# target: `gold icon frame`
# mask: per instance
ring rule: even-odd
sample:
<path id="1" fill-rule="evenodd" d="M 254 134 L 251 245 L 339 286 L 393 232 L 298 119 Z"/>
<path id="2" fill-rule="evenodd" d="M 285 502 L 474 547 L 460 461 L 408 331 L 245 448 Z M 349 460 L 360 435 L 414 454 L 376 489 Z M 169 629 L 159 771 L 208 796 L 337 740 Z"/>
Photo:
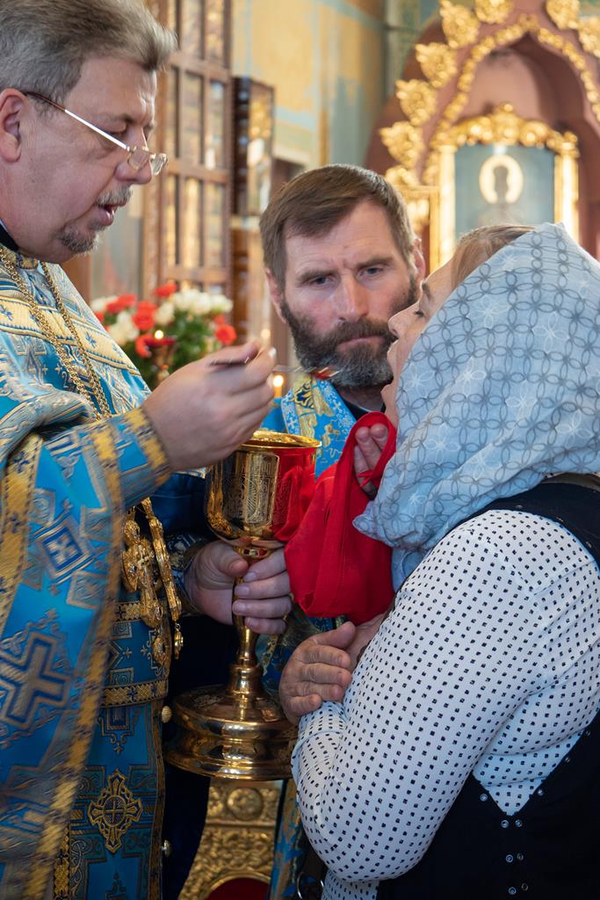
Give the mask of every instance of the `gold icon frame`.
<path id="1" fill-rule="evenodd" d="M 519 144 L 525 147 L 545 147 L 554 152 L 554 221 L 563 223 L 574 239 L 578 240 L 578 203 L 579 199 L 578 172 L 578 143 L 576 135 L 568 131 L 558 132 L 539 120 L 528 120 L 516 115 L 510 104 L 501 104 L 491 114 L 466 119 L 448 129 L 435 152 L 438 156 L 434 163 L 438 173 L 439 183 L 439 200 L 430 210 L 432 231 L 438 235 L 437 245 L 438 261 L 431 260 L 431 265 L 442 265 L 451 258 L 456 245 L 455 218 L 456 203 L 455 166 L 456 153 L 464 144 L 501 144 L 509 147 Z M 438 215 L 438 223 L 434 227 L 433 218 Z"/>

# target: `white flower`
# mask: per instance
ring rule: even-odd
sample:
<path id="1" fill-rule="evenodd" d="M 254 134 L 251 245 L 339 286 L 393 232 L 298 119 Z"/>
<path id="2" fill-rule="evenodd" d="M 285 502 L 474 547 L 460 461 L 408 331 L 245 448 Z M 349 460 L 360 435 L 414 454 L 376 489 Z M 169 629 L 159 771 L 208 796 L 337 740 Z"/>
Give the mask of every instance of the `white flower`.
<path id="1" fill-rule="evenodd" d="M 200 317 L 208 314 L 211 310 L 211 305 L 209 295 L 204 292 L 198 292 L 197 296 L 194 297 L 191 305 L 190 310 L 193 314 Z"/>
<path id="2" fill-rule="evenodd" d="M 176 309 L 182 311 L 187 312 L 190 308 L 195 298 L 200 292 L 196 289 L 188 289 L 182 291 L 176 292 L 172 295 L 171 299 Z"/>
<path id="3" fill-rule="evenodd" d="M 127 342 L 125 333 L 123 328 L 115 323 L 108 326 L 108 333 L 119 346 L 123 346 Z"/>
<path id="4" fill-rule="evenodd" d="M 111 336 L 119 346 L 123 346 L 127 343 L 135 340 L 140 334 L 139 330 L 134 323 L 130 314 L 126 311 L 121 311 L 117 316 L 116 322 L 108 327 L 108 331 Z"/>
<path id="5" fill-rule="evenodd" d="M 210 294 L 210 311 L 215 314 L 230 312 L 233 308 L 233 304 L 231 300 L 226 297 L 222 294 Z"/>
<path id="6" fill-rule="evenodd" d="M 155 315 L 155 321 L 157 325 L 166 326 L 170 324 L 173 321 L 175 312 L 175 306 L 171 301 L 167 300 L 161 303 Z"/>
<path id="7" fill-rule="evenodd" d="M 90 302 L 90 307 L 93 312 L 98 313 L 103 313 L 107 305 L 117 299 L 117 295 L 111 295 L 113 296 L 102 297 L 94 299 Z"/>
<path id="8" fill-rule="evenodd" d="M 183 311 L 187 311 L 191 303 L 191 298 L 188 297 L 189 292 L 185 291 L 180 292 L 176 292 L 171 295 L 171 300 L 176 310 Z"/>

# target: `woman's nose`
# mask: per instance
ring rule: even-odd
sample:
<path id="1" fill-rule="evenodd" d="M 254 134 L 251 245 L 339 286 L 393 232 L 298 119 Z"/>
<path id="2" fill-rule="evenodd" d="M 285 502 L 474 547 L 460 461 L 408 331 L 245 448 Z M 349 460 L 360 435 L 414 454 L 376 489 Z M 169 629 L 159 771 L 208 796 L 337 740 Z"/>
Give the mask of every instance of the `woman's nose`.
<path id="1" fill-rule="evenodd" d="M 397 339 L 401 337 L 403 329 L 402 323 L 406 313 L 406 309 L 396 313 L 388 320 L 388 327 L 390 331 Z"/>

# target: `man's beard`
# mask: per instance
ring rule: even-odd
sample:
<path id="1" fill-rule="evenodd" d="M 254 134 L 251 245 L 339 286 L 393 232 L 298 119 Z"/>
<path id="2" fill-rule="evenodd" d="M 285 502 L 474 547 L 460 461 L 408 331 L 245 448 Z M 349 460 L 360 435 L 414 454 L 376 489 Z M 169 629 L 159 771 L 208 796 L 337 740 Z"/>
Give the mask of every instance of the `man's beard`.
<path id="1" fill-rule="evenodd" d="M 329 379 L 334 385 L 344 388 L 366 388 L 385 385 L 392 381 L 393 374 L 387 359 L 387 351 L 396 338 L 389 330 L 387 321 L 363 318 L 355 322 L 344 322 L 334 328 L 324 336 L 316 336 L 309 316 L 292 313 L 286 300 L 281 298 L 281 311 L 291 330 L 298 360 L 306 371 L 329 368 L 336 372 Z M 390 317 L 415 302 L 419 295 L 415 278 L 411 276 L 408 290 L 395 298 L 390 308 Z M 380 337 L 375 346 L 366 342 L 337 351 L 340 344 L 357 338 Z"/>
<path id="2" fill-rule="evenodd" d="M 88 227 L 92 233 L 82 233 L 79 227 L 75 224 L 66 225 L 58 235 L 58 240 L 74 255 L 82 255 L 90 252 L 98 246 L 99 232 L 110 226 L 92 220 Z M 117 192 L 107 192 L 99 197 L 95 205 L 100 206 L 118 206 L 129 202 L 133 190 L 129 187 Z"/>

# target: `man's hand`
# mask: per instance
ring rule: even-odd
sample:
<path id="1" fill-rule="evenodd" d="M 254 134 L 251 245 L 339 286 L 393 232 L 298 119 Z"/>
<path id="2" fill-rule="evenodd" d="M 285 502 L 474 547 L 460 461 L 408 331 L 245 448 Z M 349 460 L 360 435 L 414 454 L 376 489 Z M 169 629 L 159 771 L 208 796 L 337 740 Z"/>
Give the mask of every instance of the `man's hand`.
<path id="1" fill-rule="evenodd" d="M 235 578 L 244 577 L 244 582 L 235 588 L 236 599 L 233 608 L 234 613 L 245 617 L 245 624 L 254 631 L 263 634 L 281 634 L 286 628 L 284 618 L 291 610 L 289 583 L 282 549 L 275 551 L 271 556 L 250 565 L 233 548 L 218 540 L 205 545 L 196 555 L 186 574 L 186 592 L 199 613 L 204 613 L 223 623 L 232 623 L 232 587 Z"/>
<path id="2" fill-rule="evenodd" d="M 260 352 L 255 342 L 241 346 L 227 348 L 183 367 L 167 378 L 142 404 L 166 451 L 172 471 L 178 471 L 206 466 L 226 457 L 254 432 L 268 413 L 273 392 L 268 380 L 274 365 L 274 352 Z M 211 361 L 219 358 L 241 363 L 237 365 L 225 366 L 211 365 Z M 249 357 L 251 362 L 243 364 Z"/>
<path id="3" fill-rule="evenodd" d="M 335 630 L 311 636 L 297 647 L 283 670 L 279 690 L 280 698 L 285 715 L 295 725 L 301 716 L 318 709 L 324 701 L 340 702 L 351 680 L 351 675 L 364 649 L 375 634 L 387 613 L 386 612 L 357 627 L 348 621 Z"/>
<path id="4" fill-rule="evenodd" d="M 376 490 L 370 481 L 362 485 L 361 473 L 372 470 L 377 463 L 386 444 L 388 437 L 388 430 L 384 424 L 379 423 L 370 427 L 359 428 L 356 433 L 356 445 L 354 451 L 354 471 L 365 493 L 372 498 L 376 495 Z"/>

